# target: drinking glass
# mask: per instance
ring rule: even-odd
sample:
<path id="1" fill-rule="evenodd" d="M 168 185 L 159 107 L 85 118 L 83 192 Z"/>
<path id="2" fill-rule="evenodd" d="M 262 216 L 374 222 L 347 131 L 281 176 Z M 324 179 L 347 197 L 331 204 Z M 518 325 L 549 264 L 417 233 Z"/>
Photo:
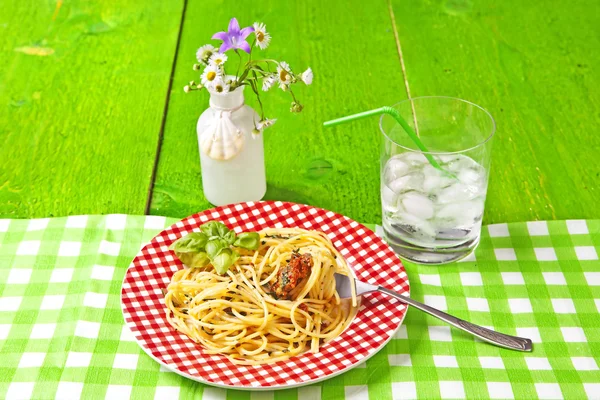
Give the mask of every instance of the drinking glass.
<path id="1" fill-rule="evenodd" d="M 425 264 L 442 264 L 458 260 L 467 256 L 475 249 L 479 241 L 487 189 L 493 136 L 495 131 L 495 123 L 490 113 L 481 107 L 465 100 L 448 97 L 419 97 L 400 102 L 393 106 L 414 130 L 428 151 L 421 151 L 392 116 L 384 114 L 379 121 L 382 134 L 381 159 L 381 199 L 385 238 L 398 255 L 410 261 Z M 432 156 L 437 165 L 429 160 Z"/>

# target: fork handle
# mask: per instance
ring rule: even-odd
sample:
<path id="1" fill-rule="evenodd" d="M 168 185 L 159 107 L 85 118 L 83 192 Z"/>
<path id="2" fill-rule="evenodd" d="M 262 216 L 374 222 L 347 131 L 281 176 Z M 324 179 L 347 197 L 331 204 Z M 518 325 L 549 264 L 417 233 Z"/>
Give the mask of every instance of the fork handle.
<path id="1" fill-rule="evenodd" d="M 435 317 L 455 327 L 473 335 L 483 340 L 501 347 L 514 350 L 530 352 L 534 348 L 530 339 L 507 335 L 479 326 L 453 316 L 429 306 L 397 293 L 384 287 L 379 286 L 377 290 L 395 298 L 404 303 L 410 305 Z"/>

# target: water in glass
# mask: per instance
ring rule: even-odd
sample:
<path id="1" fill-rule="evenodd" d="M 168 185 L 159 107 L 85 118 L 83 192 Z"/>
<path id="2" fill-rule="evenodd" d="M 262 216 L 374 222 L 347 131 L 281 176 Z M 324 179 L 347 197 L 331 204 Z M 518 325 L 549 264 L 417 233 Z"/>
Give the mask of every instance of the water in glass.
<path id="1" fill-rule="evenodd" d="M 462 154 L 434 156 L 444 171 L 435 168 L 429 163 L 423 154 L 415 152 L 405 152 L 391 157 L 386 164 L 382 175 L 381 194 L 383 210 L 383 224 L 386 235 L 391 244 L 403 247 L 405 251 L 412 246 L 421 248 L 442 249 L 457 251 L 470 246 L 479 238 L 486 194 L 487 176 L 485 169 L 468 156 Z M 444 260 L 431 260 L 437 263 Z"/>

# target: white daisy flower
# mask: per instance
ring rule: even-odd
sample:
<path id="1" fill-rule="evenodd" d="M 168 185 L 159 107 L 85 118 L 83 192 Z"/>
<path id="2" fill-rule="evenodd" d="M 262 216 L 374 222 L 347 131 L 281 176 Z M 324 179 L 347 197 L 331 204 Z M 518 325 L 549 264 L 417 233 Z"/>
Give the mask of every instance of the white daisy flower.
<path id="1" fill-rule="evenodd" d="M 263 23 L 259 23 L 257 22 L 253 24 L 253 26 L 257 45 L 262 49 L 264 50 L 269 45 L 271 38 L 270 34 L 266 32 L 266 25 Z"/>
<path id="2" fill-rule="evenodd" d="M 308 69 L 301 74 L 301 78 L 300 78 L 306 85 L 310 85 L 312 83 L 313 79 L 313 73 L 311 68 L 309 67 Z"/>
<path id="3" fill-rule="evenodd" d="M 277 79 L 279 83 L 280 88 L 285 91 L 292 82 L 291 68 L 289 66 L 286 62 L 280 62 L 277 68 Z"/>
<path id="4" fill-rule="evenodd" d="M 203 73 L 201 76 L 201 81 L 204 86 L 208 87 L 212 87 L 212 86 L 217 79 L 221 79 L 221 73 L 218 67 L 211 65 L 210 65 L 205 68 Z"/>
<path id="5" fill-rule="evenodd" d="M 225 54 L 221 53 L 215 53 L 210 57 L 209 61 L 209 65 L 223 66 L 223 64 L 227 61 L 228 57 Z"/>
<path id="6" fill-rule="evenodd" d="M 264 119 L 266 120 L 259 121 L 257 125 L 256 126 L 257 129 L 262 130 L 271 126 L 278 120 L 276 119 Z"/>
<path id="7" fill-rule="evenodd" d="M 207 64 L 211 56 L 215 53 L 216 53 L 216 50 L 212 45 L 208 44 L 201 47 L 197 50 L 196 56 L 198 61 L 202 63 Z"/>
<path id="8" fill-rule="evenodd" d="M 216 92 L 217 93 L 225 93 L 229 92 L 230 88 L 230 86 L 228 83 L 224 82 L 222 78 L 218 77 L 213 83 L 212 88 L 211 86 L 212 91 Z"/>
<path id="9" fill-rule="evenodd" d="M 276 81 L 276 77 L 273 75 L 271 75 L 263 79 L 263 83 L 262 88 L 263 91 L 267 91 L 274 85 Z"/>

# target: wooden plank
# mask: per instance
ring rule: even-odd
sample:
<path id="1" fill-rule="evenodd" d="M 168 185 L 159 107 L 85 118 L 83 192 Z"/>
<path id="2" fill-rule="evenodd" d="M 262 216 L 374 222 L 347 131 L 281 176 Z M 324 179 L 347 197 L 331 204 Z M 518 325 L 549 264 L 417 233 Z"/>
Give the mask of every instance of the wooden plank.
<path id="1" fill-rule="evenodd" d="M 498 2 L 477 2 L 469 0 L 391 0 L 404 56 L 407 76 L 413 97 L 425 95 L 446 95 L 468 99 L 488 109 L 495 117 L 498 128 L 494 145 L 491 177 L 484 223 L 546 219 L 597 218 L 600 214 L 600 170 L 598 159 L 600 152 L 600 138 L 597 131 L 600 124 L 600 51 L 599 18 L 596 1 L 588 0 L 566 3 L 555 0 L 532 2 L 509 0 Z"/>
<path id="2" fill-rule="evenodd" d="M 377 118 L 329 129 L 321 127 L 323 121 L 336 117 L 399 101 L 406 98 L 388 9 L 385 2 L 353 2 L 351 7 L 343 0 L 327 1 L 311 0 L 299 2 L 266 2 L 246 1 L 236 2 L 235 7 L 215 7 L 210 3 L 192 0 L 188 4 L 174 80 L 174 87 L 169 106 L 165 133 L 151 209 L 151 213 L 181 217 L 211 207 L 202 194 L 199 161 L 195 125 L 199 115 L 208 106 L 208 95 L 204 93 L 183 94 L 182 86 L 198 76 L 191 68 L 198 47 L 208 42 L 213 33 L 225 29 L 230 18 L 236 15 L 243 26 L 258 21 L 265 22 L 274 39 L 265 53 L 268 57 L 286 61 L 298 72 L 309 66 L 316 72 L 313 86 L 297 90 L 306 108 L 300 115 L 289 114 L 290 96 L 278 90 L 266 94 L 267 116 L 278 118 L 278 122 L 265 132 L 265 144 L 268 190 L 266 198 L 300 202 L 335 210 L 360 221 L 372 222 L 381 220 L 379 196 L 379 135 Z M 246 93 L 247 102 L 253 106 L 256 102 Z M 233 52 L 229 59 L 236 60 Z"/>
<path id="3" fill-rule="evenodd" d="M 0 142 L 0 217 L 38 217 L 74 214 L 119 212 L 143 214 L 153 164 L 183 5 L 183 1 L 149 2 L 126 0 L 117 2 L 55 1 L 31 1 L 4 2 L 0 18 Z"/>

